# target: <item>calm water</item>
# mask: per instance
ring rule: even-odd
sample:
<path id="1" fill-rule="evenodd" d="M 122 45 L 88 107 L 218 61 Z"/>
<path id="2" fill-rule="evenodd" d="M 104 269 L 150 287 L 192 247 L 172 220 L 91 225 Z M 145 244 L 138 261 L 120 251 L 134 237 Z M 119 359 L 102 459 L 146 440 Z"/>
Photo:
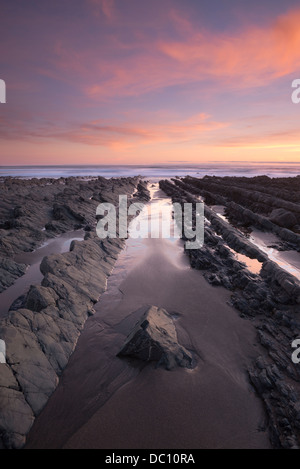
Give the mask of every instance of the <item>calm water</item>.
<path id="1" fill-rule="evenodd" d="M 102 176 L 107 178 L 116 177 L 127 177 L 140 175 L 147 179 L 172 178 L 170 177 L 190 175 L 198 177 L 202 177 L 206 175 L 227 176 L 246 176 L 250 177 L 258 175 L 267 175 L 270 177 L 287 177 L 300 175 L 300 163 L 242 163 L 229 162 L 225 163 L 206 163 L 195 165 L 108 165 L 84 165 L 78 166 L 74 165 L 52 166 L 0 166 L 0 176 L 11 176 L 27 178 L 35 177 L 37 178 L 46 177 L 55 178 L 73 176 L 91 177 Z"/>

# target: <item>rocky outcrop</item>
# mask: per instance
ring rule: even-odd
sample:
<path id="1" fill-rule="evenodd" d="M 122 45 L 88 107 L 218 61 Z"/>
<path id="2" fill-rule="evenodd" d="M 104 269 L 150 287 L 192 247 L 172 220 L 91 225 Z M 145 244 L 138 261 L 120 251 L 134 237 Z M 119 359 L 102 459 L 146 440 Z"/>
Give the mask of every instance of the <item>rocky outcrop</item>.
<path id="1" fill-rule="evenodd" d="M 261 277 L 267 280 L 268 284 L 271 285 L 273 290 L 276 295 L 278 301 L 282 303 L 288 303 L 289 301 L 295 304 L 300 305 L 300 286 L 299 282 L 296 281 L 294 276 L 282 269 L 275 263 L 271 261 L 266 261 L 263 265 L 261 272 Z M 299 307 L 300 312 L 300 306 Z"/>
<path id="2" fill-rule="evenodd" d="M 1 180 L 0 189 L 0 292 L 14 283 L 16 279 L 24 274 L 26 267 L 15 260 L 18 254 L 35 250 L 44 242 L 62 233 L 82 228 L 88 231 L 94 230 L 96 222 L 95 215 L 97 205 L 102 202 L 118 203 L 118 195 L 131 195 L 136 191 L 141 200 L 145 201 L 149 195 L 147 189 L 138 177 L 130 178 L 124 178 L 106 179 L 102 177 L 86 178 L 75 177 L 55 179 L 50 178 L 32 179 L 27 180 L 7 177 Z"/>
<path id="3" fill-rule="evenodd" d="M 18 263 L 11 259 L 6 257 L 0 257 L 0 293 L 10 286 L 14 283 L 16 279 L 23 275 L 26 271 L 27 265 Z"/>
<path id="4" fill-rule="evenodd" d="M 25 444 L 26 435 L 31 427 L 35 418 L 41 411 L 58 384 L 58 380 L 70 357 L 86 320 L 94 311 L 93 307 L 106 287 L 107 278 L 110 274 L 118 255 L 125 243 L 124 239 L 114 238 L 99 239 L 95 232 L 95 219 L 92 224 L 94 228 L 86 233 L 84 241 L 72 241 L 69 252 L 48 256 L 43 259 L 40 269 L 44 276 L 41 285 L 33 285 L 20 303 L 22 307 L 15 307 L 9 311 L 7 317 L 0 320 L 0 338 L 6 343 L 6 363 L 0 363 L 0 448 L 20 448 Z M 106 196 L 118 206 L 118 193 L 131 195 L 139 180 L 128 180 L 126 185 L 122 180 L 116 180 L 110 184 L 115 190 Z M 147 186 L 142 184 L 137 194 L 137 201 L 140 192 L 143 200 L 147 199 Z M 96 213 L 94 203 L 94 218 Z"/>
<path id="5" fill-rule="evenodd" d="M 281 222 L 277 224 L 275 222 L 278 218 L 266 217 L 253 212 L 250 210 L 234 202 L 228 202 L 226 206 L 230 221 L 239 226 L 247 226 L 251 225 L 263 230 L 271 232 L 280 237 L 285 244 L 286 249 L 292 248 L 293 249 L 300 250 L 300 235 L 283 226 Z M 287 218 L 291 220 L 292 214 L 282 209 L 278 209 L 280 211 L 282 219 Z M 288 226 L 292 226 L 289 223 Z M 276 213 L 278 214 L 277 209 Z M 290 246 L 287 244 L 290 243 Z"/>
<path id="6" fill-rule="evenodd" d="M 208 205 L 220 204 L 226 207 L 227 216 L 232 224 L 247 232 L 250 225 L 272 232 L 281 238 L 286 249 L 295 249 L 300 250 L 300 211 L 299 204 L 294 201 L 300 201 L 299 177 L 286 179 L 274 178 L 262 178 L 210 177 L 206 176 L 201 179 L 190 177 L 172 180 L 181 192 L 202 196 Z"/>
<path id="7" fill-rule="evenodd" d="M 7 368 L 5 376 L 0 372 L 2 381 L 0 389 L 0 433 L 4 447 L 19 448 L 25 443 L 25 436 L 32 424 L 34 417 L 40 412 L 55 389 L 60 375 L 73 351 L 82 328 L 89 315 L 93 313 L 93 305 L 106 287 L 106 280 L 111 271 L 118 253 L 123 248 L 123 241 L 118 239 L 102 241 L 95 237 L 73 245 L 73 251 L 65 254 L 49 256 L 43 260 L 41 269 L 45 275 L 41 286 L 31 286 L 25 301 L 26 308 L 10 311 L 7 318 L 0 321 L 0 337 L 6 342 L 6 365 L 0 365 Z M 18 405 L 23 409 L 21 419 L 18 409 Z M 11 380 L 15 383 L 12 389 Z M 102 243 L 106 248 L 102 250 Z M 20 419 L 23 423 L 20 428 Z M 10 425 L 6 425 L 9 419 Z"/>
<path id="8" fill-rule="evenodd" d="M 38 312 L 50 306 L 55 306 L 58 299 L 59 298 L 53 290 L 49 288 L 38 285 L 32 285 L 26 297 L 26 308 L 32 311 Z"/>
<path id="9" fill-rule="evenodd" d="M 150 306 L 139 310 L 141 314 L 141 318 L 135 326 L 117 356 L 128 356 L 136 358 L 143 361 L 156 361 L 158 367 L 163 367 L 169 371 L 177 367 L 192 368 L 192 356 L 185 348 L 178 343 L 177 334 L 173 320 L 166 310 L 155 306 Z"/>
<path id="10" fill-rule="evenodd" d="M 183 178 L 182 182 L 201 190 L 203 189 L 213 194 L 221 195 L 225 198 L 247 207 L 256 212 L 261 214 L 268 215 L 275 209 L 282 209 L 294 213 L 296 220 L 300 221 L 299 190 L 299 177 L 285 179 L 283 182 L 280 178 L 275 178 L 271 181 L 268 177 L 260 184 L 255 183 L 256 178 L 216 177 L 211 177 L 207 176 L 201 179 L 189 177 Z M 281 185 L 284 184 L 286 195 L 284 200 L 281 196 Z M 265 190 L 269 180 L 274 189 L 270 191 Z M 288 194 L 291 187 L 294 191 L 289 198 Z M 291 201 L 294 198 L 298 199 L 297 202 Z"/>
<path id="11" fill-rule="evenodd" d="M 205 230 L 203 247 L 196 250 L 186 250 L 192 267 L 203 271 L 203 275 L 208 282 L 217 287 L 223 286 L 231 292 L 231 303 L 238 311 L 241 317 L 251 320 L 257 331 L 257 342 L 262 348 L 262 356 L 248 367 L 249 381 L 264 404 L 270 437 L 273 447 L 278 448 L 300 448 L 299 430 L 300 426 L 300 410 L 299 406 L 300 386 L 300 371 L 299 364 L 294 364 L 291 359 L 293 339 L 300 337 L 300 320 L 298 316 L 300 309 L 300 283 L 294 276 L 284 270 L 277 264 L 269 260 L 266 255 L 253 245 L 241 231 L 222 220 L 207 206 L 205 206 Z M 219 179 L 224 206 L 226 202 L 228 216 L 233 213 L 232 219 L 243 223 L 259 221 L 260 225 L 280 233 L 283 238 L 285 232 L 288 240 L 297 242 L 299 235 L 274 223 L 279 221 L 254 212 L 230 200 L 229 182 Z M 189 185 L 192 178 L 185 178 L 184 181 L 160 181 L 160 187 L 176 202 L 182 203 L 187 202 L 194 203 L 198 201 L 199 189 L 203 181 Z M 237 260 L 232 250 L 244 254 L 248 257 L 261 261 L 262 265 L 259 273 L 253 274 L 244 263 Z M 209 181 L 217 185 L 217 181 L 207 178 L 203 185 L 209 196 L 209 202 L 221 201 L 219 192 L 215 198 Z M 294 188 L 294 201 L 297 197 L 298 180 Z M 226 184 L 226 199 L 223 188 Z M 280 215 L 276 208 L 275 216 Z"/>
<path id="12" fill-rule="evenodd" d="M 271 222 L 285 228 L 291 228 L 297 225 L 297 219 L 295 215 L 291 212 L 283 208 L 279 208 L 273 210 L 270 215 L 269 218 Z"/>
<path id="13" fill-rule="evenodd" d="M 257 315 L 257 305 L 264 299 L 263 307 L 266 308 L 265 300 L 268 300 L 267 312 L 277 306 L 286 305 L 292 305 L 294 310 L 300 303 L 299 293 L 300 289 L 299 281 L 295 277 L 284 270 L 280 266 L 269 260 L 268 256 L 248 240 L 244 234 L 228 223 L 223 220 L 209 207 L 205 204 L 204 213 L 206 220 L 203 247 L 195 250 L 191 249 L 185 250 L 189 257 L 192 267 L 206 271 L 204 274 L 208 281 L 216 285 L 222 285 L 231 290 L 239 289 L 242 297 L 248 296 L 253 306 L 253 313 Z M 182 204 L 186 202 L 194 203 L 198 201 L 195 196 L 186 190 L 186 186 L 178 184 L 176 179 L 176 185 L 168 181 L 160 181 L 160 186 L 174 201 Z M 235 259 L 233 253 L 229 248 L 238 253 L 245 255 L 251 259 L 255 259 L 263 264 L 259 275 L 252 275 L 245 269 L 245 265 Z M 240 305 L 245 302 L 234 298 Z"/>

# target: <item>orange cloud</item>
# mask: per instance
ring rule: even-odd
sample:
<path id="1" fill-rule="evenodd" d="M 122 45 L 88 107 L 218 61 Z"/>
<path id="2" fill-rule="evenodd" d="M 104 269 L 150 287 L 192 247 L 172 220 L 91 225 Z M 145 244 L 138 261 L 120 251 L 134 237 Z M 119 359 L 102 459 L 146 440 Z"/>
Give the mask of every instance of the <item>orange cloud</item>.
<path id="1" fill-rule="evenodd" d="M 187 31 L 185 39 L 178 41 L 161 41 L 158 48 L 168 57 L 172 58 L 176 64 L 180 64 L 188 70 L 189 76 L 200 80 L 208 77 L 232 83 L 233 87 L 263 85 L 277 78 L 288 74 L 299 69 L 300 63 L 300 8 L 283 15 L 270 25 L 263 28 L 249 26 L 247 30 L 233 34 L 214 34 L 209 31 L 196 29 L 191 22 L 189 29 L 185 22 L 181 31 Z"/>
<path id="2" fill-rule="evenodd" d="M 213 33 L 202 28 L 197 27 L 174 11 L 170 15 L 170 19 L 180 32 L 178 40 L 158 40 L 154 42 L 146 37 L 142 38 L 139 50 L 134 47 L 132 55 L 116 60 L 112 57 L 108 60 L 101 62 L 95 71 L 94 82 L 84 87 L 85 94 L 93 99 L 108 99 L 112 96 L 136 96 L 171 86 L 200 82 L 208 79 L 219 82 L 221 86 L 227 86 L 236 89 L 266 85 L 278 78 L 298 70 L 300 66 L 300 8 L 283 15 L 271 24 L 264 27 L 249 26 L 246 30 L 230 33 Z"/>
<path id="3" fill-rule="evenodd" d="M 83 46 L 74 49 L 65 42 L 57 40 L 53 50 L 53 55 L 49 59 L 49 66 L 40 67 L 40 73 L 77 86 L 81 94 L 90 100 L 106 101 L 116 98 L 140 96 L 174 86 L 194 84 L 209 80 L 214 84 L 213 93 L 219 92 L 214 83 L 220 84 L 219 89 L 226 87 L 236 90 L 266 85 L 278 78 L 299 70 L 300 66 L 300 9 L 293 10 L 281 16 L 271 23 L 263 27 L 249 25 L 247 29 L 225 33 L 212 32 L 200 26 L 173 9 L 169 13 L 169 21 L 176 33 L 167 32 L 154 39 L 151 33 L 138 28 L 126 36 L 126 40 L 122 42 L 123 25 L 112 0 L 89 0 L 91 4 L 107 18 L 114 18 L 120 27 L 112 30 L 108 35 L 103 30 L 95 40 L 91 48 Z"/>
<path id="4" fill-rule="evenodd" d="M 122 4 L 111 0 L 88 0 L 89 10 L 85 18 L 78 17 L 78 23 L 62 21 L 56 29 L 50 14 L 45 23 L 34 16 L 20 20 L 22 34 L 17 41 L 13 32 L 7 43 L 0 45 L 4 65 L 12 59 L 19 67 L 12 66 L 8 88 L 21 98 L 19 105 L 15 99 L 14 107 L 5 106 L 5 120 L 1 121 L 0 136 L 6 144 L 24 141 L 30 146 L 39 143 L 74 148 L 78 142 L 81 151 L 96 154 L 98 146 L 105 147 L 105 152 L 131 150 L 159 159 L 159 151 L 171 158 L 177 143 L 184 143 L 188 153 L 192 151 L 195 159 L 207 150 L 230 152 L 254 148 L 283 148 L 291 151 L 297 147 L 298 133 L 288 132 L 289 127 L 294 129 L 298 108 L 291 103 L 288 88 L 286 99 L 267 92 L 262 96 L 261 90 L 257 93 L 252 88 L 256 86 L 266 86 L 276 79 L 300 70 L 300 8 L 289 12 L 262 26 L 249 25 L 242 29 L 238 27 L 221 31 L 213 31 L 198 23 L 166 2 L 156 15 L 157 23 L 151 24 L 153 17 L 144 19 L 142 12 L 116 7 Z M 278 114 L 278 121 L 255 123 L 249 114 L 258 112 Z M 236 92 L 241 89 L 248 92 L 240 109 Z M 197 105 L 213 114 L 200 113 L 187 118 L 182 117 L 197 111 Z M 284 119 L 283 109 L 295 117 L 295 121 Z M 22 115 L 21 109 L 32 109 L 30 117 Z M 20 64 L 26 73 L 23 90 L 20 82 L 23 76 Z M 275 131 L 283 127 L 288 130 L 284 136 Z M 31 38 L 29 33 L 37 24 L 38 28 Z M 162 116 L 158 110 L 168 110 L 168 115 Z M 29 43 L 23 32 L 28 30 Z M 178 145 L 178 156 L 184 146 Z M 107 115 L 106 120 L 94 118 Z M 224 93 L 217 102 L 218 92 Z M 227 106 L 231 98 L 233 106 Z M 5 21 L 0 19 L 3 29 Z"/>

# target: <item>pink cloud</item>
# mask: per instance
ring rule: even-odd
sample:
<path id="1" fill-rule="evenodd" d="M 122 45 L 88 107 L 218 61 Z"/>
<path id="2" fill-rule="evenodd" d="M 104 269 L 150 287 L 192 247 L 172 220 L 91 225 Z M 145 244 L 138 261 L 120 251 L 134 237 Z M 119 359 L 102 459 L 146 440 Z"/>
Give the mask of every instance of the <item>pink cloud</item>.
<path id="1" fill-rule="evenodd" d="M 200 83 L 204 80 L 211 80 L 236 90 L 266 85 L 276 79 L 300 69 L 300 9 L 285 14 L 270 25 L 258 28 L 250 25 L 246 30 L 233 32 L 232 34 L 221 33 L 217 34 L 198 27 L 172 9 L 170 15 L 170 20 L 178 31 L 177 39 L 155 39 L 140 32 L 138 41 L 123 42 L 116 36 L 104 38 L 101 43 L 96 43 L 92 51 L 83 49 L 75 52 L 61 46 L 53 62 L 54 67 L 65 75 L 76 74 L 81 92 L 90 100 L 108 100 L 112 98 L 133 97 L 155 92 L 173 86 Z"/>
<path id="2" fill-rule="evenodd" d="M 86 122 L 61 126 L 53 122 L 46 122 L 33 125 L 33 121 L 2 120 L 0 130 L 0 137 L 4 140 L 22 140 L 34 142 L 47 142 L 50 140 L 61 140 L 88 145 L 109 147 L 113 148 L 124 147 L 132 147 L 161 143 L 174 143 L 190 141 L 205 137 L 206 134 L 226 127 L 230 124 L 212 120 L 210 116 L 204 113 L 202 113 L 183 120 L 164 122 L 158 121 L 157 119 L 151 122 L 142 122 L 129 124 L 125 122 L 116 123 L 112 123 L 103 119 L 93 120 Z"/>
<path id="3" fill-rule="evenodd" d="M 109 0 L 88 0 L 88 15 L 68 23 L 57 18 L 38 16 L 19 18 L 15 27 L 23 31 L 18 40 L 12 35 L 0 47 L 3 64 L 10 64 L 9 89 L 16 92 L 23 102 L 14 101 L 15 108 L 5 107 L 5 119 L 1 121 L 0 137 L 7 141 L 48 142 L 89 145 L 92 152 L 98 146 L 116 150 L 147 147 L 158 144 L 166 147 L 178 143 L 217 145 L 232 147 L 247 146 L 250 141 L 266 144 L 269 137 L 274 144 L 294 142 L 297 138 L 292 132 L 279 136 L 269 123 L 262 129 L 249 118 L 248 127 L 253 126 L 253 135 L 249 136 L 240 122 L 215 117 L 204 112 L 183 118 L 200 102 L 199 98 L 189 107 L 196 89 L 202 93 L 201 110 L 205 110 L 203 102 L 218 112 L 211 94 L 231 90 L 235 108 L 232 112 L 224 108 L 224 100 L 220 105 L 220 113 L 235 116 L 238 112 L 236 102 L 236 90 L 245 90 L 255 98 L 253 87 L 269 84 L 279 78 L 300 69 L 300 8 L 290 11 L 264 26 L 250 25 L 221 32 L 213 32 L 182 11 L 176 10 L 170 1 L 163 4 L 153 25 L 148 17 L 138 22 L 130 17 L 136 12 L 116 7 L 122 4 Z M 34 114 L 28 118 L 24 117 L 21 110 L 27 107 Z M 180 86 L 179 104 L 170 100 L 178 92 Z M 164 117 L 159 111 L 163 107 L 170 109 Z M 104 116 L 106 111 L 109 117 L 97 120 L 94 115 Z M 188 96 L 189 102 L 185 107 L 183 93 Z M 22 34 L 35 28 L 32 36 Z M 0 26 L 5 28 L 5 20 L 0 18 Z M 285 122 L 286 129 L 294 126 L 289 122 Z M 163 90 L 172 90 L 169 94 L 163 94 Z M 141 16 L 143 9 L 135 14 Z"/>
<path id="4" fill-rule="evenodd" d="M 266 85 L 276 79 L 300 69 L 300 8 L 282 15 L 270 24 L 258 27 L 250 25 L 242 30 L 232 30 L 230 34 L 210 31 L 182 12 L 173 8 L 162 7 L 157 26 L 159 33 L 153 35 L 153 28 L 143 30 L 143 23 L 130 30 L 117 10 L 113 0 L 89 0 L 89 4 L 102 18 L 109 20 L 114 19 L 114 27 L 105 29 L 101 20 L 97 24 L 97 32 L 93 34 L 93 44 L 81 40 L 75 48 L 76 31 L 73 25 L 68 26 L 64 32 L 46 41 L 48 53 L 43 60 L 33 66 L 40 74 L 73 86 L 78 90 L 78 94 L 91 101 L 106 101 L 116 98 L 141 96 L 175 86 L 186 86 L 209 80 L 220 85 L 220 89 L 226 86 L 236 90 Z M 12 48 L 17 60 L 19 52 L 12 44 Z M 39 45 L 35 45 L 38 52 L 34 55 L 41 57 Z M 8 54 L 3 50 L 3 57 Z"/>
<path id="5" fill-rule="evenodd" d="M 191 77 L 200 79 L 209 77 L 213 79 L 220 80 L 224 83 L 233 83 L 235 88 L 256 86 L 266 84 L 277 78 L 298 70 L 300 63 L 300 32 L 299 28 L 300 16 L 300 8 L 289 12 L 279 17 L 271 24 L 261 28 L 251 25 L 245 30 L 229 34 L 216 34 L 203 29 L 194 27 L 191 21 L 187 25 L 184 21 L 182 31 L 186 31 L 185 38 L 178 41 L 161 41 L 158 47 L 166 56 L 173 59 L 175 64 L 180 65 L 188 70 Z"/>
<path id="6" fill-rule="evenodd" d="M 300 9 L 295 9 L 277 18 L 273 23 L 258 27 L 250 25 L 242 30 L 237 29 L 230 32 L 212 32 L 181 11 L 171 8 L 169 3 L 162 7 L 156 21 L 157 33 L 155 27 L 143 29 L 143 21 L 131 30 L 117 9 L 114 0 L 87 0 L 95 13 L 108 20 L 115 19 L 114 28 L 104 28 L 101 21 L 97 22 L 97 29 L 93 31 L 93 42 L 88 42 L 83 38 L 77 41 L 77 31 L 81 25 L 71 24 L 60 28 L 59 34 L 53 34 L 51 22 L 47 26 L 51 32 L 42 36 L 42 45 L 34 43 L 32 48 L 22 48 L 12 37 L 7 45 L 1 47 L 2 61 L 8 60 L 8 52 L 18 60 L 30 64 L 31 70 L 74 86 L 86 98 L 92 100 L 108 100 L 122 97 L 139 96 L 177 85 L 186 85 L 210 80 L 235 89 L 265 85 L 276 79 L 300 69 Z M 36 64 L 32 57 L 40 57 Z M 34 24 L 38 24 L 38 18 L 34 18 Z M 29 28 L 31 20 L 27 20 Z"/>

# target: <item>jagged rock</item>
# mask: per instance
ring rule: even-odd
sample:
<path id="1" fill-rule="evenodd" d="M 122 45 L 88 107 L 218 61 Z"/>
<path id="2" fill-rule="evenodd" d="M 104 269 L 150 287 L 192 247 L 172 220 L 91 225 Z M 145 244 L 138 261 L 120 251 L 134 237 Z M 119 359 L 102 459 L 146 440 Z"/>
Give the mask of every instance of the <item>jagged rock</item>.
<path id="1" fill-rule="evenodd" d="M 265 279 L 271 284 L 275 292 L 277 289 L 277 299 L 282 303 L 287 303 L 292 300 L 295 303 L 300 304 L 300 283 L 295 277 L 279 267 L 277 264 L 272 261 L 268 261 L 263 264 L 261 272 L 261 276 Z"/>
<path id="2" fill-rule="evenodd" d="M 17 310 L 25 307 L 26 303 L 26 294 L 22 294 L 15 300 L 13 302 L 10 306 L 9 309 L 9 311 Z"/>
<path id="3" fill-rule="evenodd" d="M 17 263 L 11 259 L 2 257 L 0 257 L 0 292 L 1 292 L 10 286 L 14 283 L 16 279 L 23 275 L 26 271 L 27 266 L 25 264 L 21 264 Z"/>
<path id="4" fill-rule="evenodd" d="M 52 289 L 38 285 L 30 286 L 30 289 L 27 295 L 25 307 L 33 311 L 40 311 L 43 309 L 55 304 L 58 299 L 58 297 Z"/>
<path id="5" fill-rule="evenodd" d="M 32 411 L 25 399 L 23 393 L 11 387 L 4 387 L 0 386 L 0 406 L 1 410 L 0 417 L 0 433 L 1 437 L 0 442 L 0 448 L 15 449 L 21 448 L 25 442 L 25 434 L 29 432 L 34 420 L 34 416 Z M 3 371 L 2 367 L 6 365 L 1 365 L 0 377 Z M 10 379 L 13 380 L 13 375 Z"/>
<path id="6" fill-rule="evenodd" d="M 157 366 L 161 366 L 169 370 L 173 369 L 177 366 L 191 368 L 192 366 L 192 356 L 185 348 L 178 343 L 176 329 L 172 318 L 166 310 L 153 306 L 140 309 L 142 317 L 131 332 L 122 348 L 117 356 L 131 356 L 139 359 L 143 361 L 157 361 Z"/>
<path id="7" fill-rule="evenodd" d="M 210 284 L 214 286 L 218 286 L 222 285 L 222 281 L 218 275 L 213 273 L 211 274 L 204 274 L 205 277 Z"/>
<path id="8" fill-rule="evenodd" d="M 44 353 L 38 340 L 36 334 L 32 331 L 19 326 L 12 325 L 8 319 L 5 325 L 0 327 L 0 334 L 6 342 L 6 352 L 7 362 L 10 366 L 19 384 L 24 391 L 27 403 L 28 403 L 36 416 L 39 413 L 56 387 L 58 380 L 57 376 Z"/>
<path id="9" fill-rule="evenodd" d="M 274 223 L 282 227 L 287 228 L 291 228 L 297 224 L 297 219 L 293 213 L 286 210 L 282 208 L 277 208 L 279 209 L 274 209 L 271 213 L 269 219 Z"/>
<path id="10" fill-rule="evenodd" d="M 85 221 L 85 216 L 75 210 L 67 204 L 60 205 L 60 204 L 55 203 L 53 206 L 53 216 L 54 220 L 64 220 L 69 218 L 80 221 L 82 223 L 86 222 Z"/>

